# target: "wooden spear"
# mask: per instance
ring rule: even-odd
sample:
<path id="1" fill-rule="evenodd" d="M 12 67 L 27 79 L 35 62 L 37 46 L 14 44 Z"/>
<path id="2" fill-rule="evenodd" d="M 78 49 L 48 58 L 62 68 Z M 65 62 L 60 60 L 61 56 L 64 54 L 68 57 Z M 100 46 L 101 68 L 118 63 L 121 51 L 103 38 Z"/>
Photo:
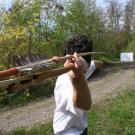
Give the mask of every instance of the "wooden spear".
<path id="1" fill-rule="evenodd" d="M 51 59 L 38 61 L 39 62 L 34 62 L 23 66 L 15 67 L 11 68 L 6 70 L 0 71 L 0 78 L 4 78 L 9 77 L 15 75 L 16 75 L 21 72 L 28 71 L 32 70 L 33 68 L 40 65 L 44 65 L 48 63 L 53 63 L 51 64 L 62 62 L 60 61 L 64 61 L 68 59 L 73 57 L 73 55 L 69 55 L 67 56 L 60 57 L 56 56 L 52 57 Z M 77 55 L 81 56 L 94 55 L 107 54 L 104 52 L 87 52 L 85 53 L 80 53 Z"/>

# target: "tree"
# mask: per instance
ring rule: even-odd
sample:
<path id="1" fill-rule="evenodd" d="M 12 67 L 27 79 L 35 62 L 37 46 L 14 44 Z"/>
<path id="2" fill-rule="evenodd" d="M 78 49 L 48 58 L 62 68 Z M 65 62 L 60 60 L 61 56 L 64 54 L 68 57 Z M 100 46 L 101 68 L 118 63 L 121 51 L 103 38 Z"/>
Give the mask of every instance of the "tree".
<path id="1" fill-rule="evenodd" d="M 55 46 L 51 40 L 52 28 L 50 25 L 51 20 L 55 19 L 55 14 L 56 16 L 57 11 L 61 10 L 61 8 L 59 4 L 58 5 L 56 1 L 45 0 L 31 1 L 26 1 L 16 0 L 13 4 L 11 8 L 3 14 L 4 18 L 3 28 L 0 33 L 0 46 L 1 62 L 4 65 L 9 67 L 12 62 L 12 57 L 13 55 L 22 54 L 41 53 L 39 54 L 52 54 L 52 47 L 50 46 Z"/>
<path id="2" fill-rule="evenodd" d="M 97 12 L 96 9 L 95 3 L 91 0 L 87 1 L 77 0 L 73 0 L 72 3 L 67 6 L 65 11 L 64 14 L 64 15 L 59 16 L 59 19 L 57 21 L 57 27 L 56 25 L 57 30 L 60 29 L 62 31 L 63 35 L 67 35 L 64 37 L 68 38 L 81 33 L 84 34 L 85 34 L 94 41 L 95 45 L 95 49 L 96 47 L 97 49 L 96 44 L 100 42 L 96 41 L 98 40 L 98 36 L 97 36 L 100 30 L 101 26 L 100 20 Z"/>

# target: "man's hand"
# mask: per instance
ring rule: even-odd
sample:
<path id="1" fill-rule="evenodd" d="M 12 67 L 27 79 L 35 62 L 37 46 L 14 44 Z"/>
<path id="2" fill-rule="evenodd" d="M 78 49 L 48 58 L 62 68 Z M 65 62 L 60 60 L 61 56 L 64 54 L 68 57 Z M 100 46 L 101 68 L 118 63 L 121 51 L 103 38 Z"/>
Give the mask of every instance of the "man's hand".
<path id="1" fill-rule="evenodd" d="M 74 65 L 75 68 L 67 73 L 69 74 L 69 75 L 71 79 L 79 79 L 83 74 L 84 76 L 84 74 L 87 70 L 88 66 L 87 62 L 81 57 L 79 57 L 77 53 L 74 53 L 74 57 L 70 59 L 69 59 L 65 62 L 64 67 L 67 67 L 71 65 L 71 64 Z"/>

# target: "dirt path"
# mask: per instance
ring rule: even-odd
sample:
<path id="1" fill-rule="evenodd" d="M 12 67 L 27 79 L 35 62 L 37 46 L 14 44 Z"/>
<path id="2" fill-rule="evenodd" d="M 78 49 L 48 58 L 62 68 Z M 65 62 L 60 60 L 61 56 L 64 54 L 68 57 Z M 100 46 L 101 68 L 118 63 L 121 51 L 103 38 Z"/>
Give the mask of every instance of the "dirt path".
<path id="1" fill-rule="evenodd" d="M 0 131 L 9 131 L 14 129 L 14 128 L 26 126 L 31 126 L 39 122 L 46 122 L 50 120 L 52 120 L 53 112 L 55 106 L 53 97 L 51 97 L 51 98 L 39 101 L 38 101 L 35 103 L 31 103 L 26 106 L 9 110 L 5 111 L 0 111 Z M 92 77 L 88 84 L 90 88 L 92 96 L 93 104 L 97 104 L 104 99 L 109 97 L 111 96 L 115 96 L 120 92 L 127 89 L 127 88 L 131 88 L 135 87 L 135 70 L 133 69 L 125 69 L 127 70 L 122 69 L 117 71 L 111 71 L 110 73 L 110 69 L 107 69 L 102 72 L 101 71 L 94 77 Z"/>

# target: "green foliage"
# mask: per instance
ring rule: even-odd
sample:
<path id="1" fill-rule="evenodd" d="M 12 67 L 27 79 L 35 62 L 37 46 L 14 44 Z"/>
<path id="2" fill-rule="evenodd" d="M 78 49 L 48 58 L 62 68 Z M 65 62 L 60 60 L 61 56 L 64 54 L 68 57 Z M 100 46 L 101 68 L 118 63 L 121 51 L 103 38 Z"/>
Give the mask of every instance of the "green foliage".
<path id="1" fill-rule="evenodd" d="M 68 6 L 65 12 L 65 15 L 61 16 L 57 22 L 57 23 L 59 27 L 60 28 L 65 30 L 65 33 L 68 37 L 67 37 L 68 39 L 71 35 L 72 36 L 82 33 L 85 34 L 93 39 L 94 39 L 97 32 L 98 31 L 99 19 L 95 9 L 96 7 L 92 1 L 85 1 L 75 0 L 70 4 L 72 5 Z"/>
<path id="2" fill-rule="evenodd" d="M 128 9 L 130 1 L 129 3 L 128 1 L 126 6 L 120 7 L 119 11 L 124 11 L 125 19 L 129 19 L 124 21 L 125 25 L 121 28 L 118 23 L 121 15 L 117 16 L 114 15 L 117 11 L 107 13 L 108 19 L 112 19 L 110 20 L 105 20 L 104 16 L 106 16 L 103 11 L 96 7 L 95 1 L 91 0 L 76 0 L 65 2 L 58 2 L 51 0 L 39 0 L 27 1 L 15 0 L 10 10 L 4 11 L 4 8 L 1 7 L 0 13 L 1 13 L 0 19 L 2 20 L 0 27 L 0 70 L 12 66 L 12 56 L 20 54 L 29 54 L 34 53 L 39 54 L 47 54 L 48 56 L 57 55 L 62 55 L 63 45 L 66 40 L 70 37 L 76 35 L 80 33 L 86 34 L 89 38 L 93 40 L 94 44 L 94 50 L 99 51 L 104 51 L 111 52 L 109 58 L 118 58 L 120 52 L 132 49 L 131 45 L 128 46 L 133 38 L 133 32 L 131 34 L 130 29 L 131 25 L 130 21 L 130 17 L 126 18 L 128 16 L 128 12 L 133 10 Z M 113 9 L 111 8 L 118 8 L 119 1 L 113 4 L 113 1 L 108 7 L 108 11 Z M 115 21 L 113 25 L 106 25 L 112 20 L 117 21 L 117 25 Z M 132 27 L 132 31 L 134 32 L 134 27 Z M 127 24 L 128 26 L 128 32 L 127 34 Z"/>
<path id="3" fill-rule="evenodd" d="M 126 50 L 127 51 L 135 53 L 135 39 L 134 39 L 130 42 L 129 43 Z"/>
<path id="4" fill-rule="evenodd" d="M 117 32 L 114 34 L 110 32 L 112 31 L 105 33 L 107 34 L 106 38 L 107 38 L 105 43 L 104 50 L 109 53 L 111 54 L 107 56 L 109 57 L 108 58 L 116 60 L 115 59 L 115 58 L 119 58 L 120 56 L 120 54 L 121 52 L 126 50 L 127 43 L 126 40 L 124 32 Z"/>
<path id="5" fill-rule="evenodd" d="M 3 25 L 0 32 L 0 48 L 1 60 L 0 58 L 1 67 L 10 67 L 12 63 L 12 57 L 13 55 L 24 54 L 36 53 L 37 54 L 46 54 L 50 56 L 50 54 L 53 55 L 56 47 L 54 39 L 52 39 L 53 32 L 51 27 L 50 26 L 51 20 L 55 18 L 55 14 L 60 10 L 57 6 L 56 8 L 57 3 L 56 2 L 40 0 L 41 1 L 34 1 L 23 6 L 20 4 L 22 4 L 20 0 L 16 0 L 12 6 L 12 12 L 10 11 L 3 13 L 3 20 L 5 20 L 5 22 L 1 24 Z M 52 8 L 54 9 L 52 11 L 51 7 Z M 20 9 L 17 8 L 20 7 Z M 42 14 L 45 13 L 45 15 Z M 56 38 L 56 36 L 53 37 Z M 57 38 L 56 41 L 58 40 Z M 51 51 L 54 50 L 53 52 Z"/>

